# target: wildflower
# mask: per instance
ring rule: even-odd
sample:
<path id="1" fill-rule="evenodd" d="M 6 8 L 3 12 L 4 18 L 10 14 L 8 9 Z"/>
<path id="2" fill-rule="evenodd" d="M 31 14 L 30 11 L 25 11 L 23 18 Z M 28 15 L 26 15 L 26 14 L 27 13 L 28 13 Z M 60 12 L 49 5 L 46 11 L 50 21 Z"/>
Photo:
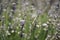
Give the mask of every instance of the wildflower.
<path id="1" fill-rule="evenodd" d="M 16 3 L 12 3 L 12 8 L 11 6 L 12 10 L 14 10 L 16 9 Z"/>
<path id="2" fill-rule="evenodd" d="M 59 27 L 60 23 L 57 24 Z"/>
<path id="3" fill-rule="evenodd" d="M 20 34 L 20 32 L 17 33 Z"/>
<path id="4" fill-rule="evenodd" d="M 37 14 L 32 14 L 32 18 L 33 18 L 37 17 Z"/>
<path id="5" fill-rule="evenodd" d="M 49 21 L 47 21 L 47 24 L 49 24 Z"/>
<path id="6" fill-rule="evenodd" d="M 30 39 L 30 36 L 28 36 L 27 39 Z"/>
<path id="7" fill-rule="evenodd" d="M 10 11 L 12 12 L 14 10 L 11 9 Z"/>
<path id="8" fill-rule="evenodd" d="M 29 28 L 31 31 L 32 28 L 30 24 Z"/>
<path id="9" fill-rule="evenodd" d="M 35 35 L 35 38 L 38 38 L 38 35 Z"/>
<path id="10" fill-rule="evenodd" d="M 18 22 L 19 18 L 17 16 L 15 20 L 17 21 L 15 22 Z"/>
<path id="11" fill-rule="evenodd" d="M 18 15 L 21 16 L 21 14 Z"/>
<path id="12" fill-rule="evenodd" d="M 22 6 L 26 6 L 30 4 L 27 2 L 25 2 L 25 4 L 24 2 Z"/>
<path id="13" fill-rule="evenodd" d="M 44 40 L 50 40 L 48 39 L 52 36 L 48 34 L 46 39 Z"/>
<path id="14" fill-rule="evenodd" d="M 47 28 L 42 29 L 45 31 L 47 31 Z"/>
<path id="15" fill-rule="evenodd" d="M 5 16 L 2 16 L 2 19 L 0 20 L 4 21 L 5 20 Z"/>
<path id="16" fill-rule="evenodd" d="M 35 26 L 39 28 L 41 26 L 37 25 Z"/>
<path id="17" fill-rule="evenodd" d="M 25 2 L 25 5 L 29 5 L 29 3 L 27 2 Z"/>
<path id="18" fill-rule="evenodd" d="M 50 0 L 46 0 L 47 4 L 50 4 Z"/>
<path id="19" fill-rule="evenodd" d="M 31 6 L 33 11 L 34 10 L 37 9 L 33 6 Z"/>
<path id="20" fill-rule="evenodd" d="M 42 13 L 42 10 L 37 10 L 38 15 Z"/>
<path id="21" fill-rule="evenodd" d="M 8 32 L 10 31 L 6 31 L 6 35 L 10 35 L 12 34 Z"/>
<path id="22" fill-rule="evenodd" d="M 22 27 L 25 23 L 25 20 L 20 20 L 20 24 Z"/>
<path id="23" fill-rule="evenodd" d="M 12 30 L 11 33 L 14 33 L 14 30 Z"/>
<path id="24" fill-rule="evenodd" d="M 6 9 L 3 9 L 3 11 L 6 11 Z"/>
<path id="25" fill-rule="evenodd" d="M 23 29 L 24 30 L 25 30 L 24 26 Z"/>
<path id="26" fill-rule="evenodd" d="M 26 32 L 24 35 L 25 39 L 27 36 Z"/>
<path id="27" fill-rule="evenodd" d="M 42 26 L 48 26 L 47 23 L 43 23 Z"/>
<path id="28" fill-rule="evenodd" d="M 17 3 L 12 3 L 12 5 L 15 5 Z"/>
<path id="29" fill-rule="evenodd" d="M 12 29 L 13 28 L 11 23 L 9 23 L 8 28 L 10 32 Z"/>
<path id="30" fill-rule="evenodd" d="M 53 20 L 49 19 L 47 20 L 51 21 Z"/>

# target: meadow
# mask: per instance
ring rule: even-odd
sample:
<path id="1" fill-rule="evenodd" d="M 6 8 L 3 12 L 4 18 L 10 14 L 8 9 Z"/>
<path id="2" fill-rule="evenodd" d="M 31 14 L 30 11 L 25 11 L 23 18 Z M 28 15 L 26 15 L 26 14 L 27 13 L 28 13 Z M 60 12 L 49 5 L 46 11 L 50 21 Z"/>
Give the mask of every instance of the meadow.
<path id="1" fill-rule="evenodd" d="M 60 20 L 60 17 L 57 15 L 56 14 L 52 14 L 53 10 L 55 10 L 53 7 L 51 8 L 52 9 L 50 14 L 50 6 L 49 7 L 47 7 L 47 9 L 43 9 L 43 11 L 37 9 L 39 9 L 30 4 L 28 2 L 22 3 L 22 4 L 20 3 L 21 0 L 19 0 L 14 2 L 3 2 L 3 3 L 0 3 L 0 7 L 1 9 L 0 9 L 0 40 L 59 40 L 60 39 L 60 36 L 57 33 L 60 33 L 59 29 L 60 27 L 59 26 L 60 26 L 60 23 L 59 23 L 60 21 L 59 20 Z M 56 11 L 54 11 L 56 13 Z M 5 3 L 3 4 L 3 3 Z M 53 9 L 52 8 L 53 8 Z M 49 10 L 49 11 L 48 10 Z M 58 36 L 58 37 L 57 37 Z"/>

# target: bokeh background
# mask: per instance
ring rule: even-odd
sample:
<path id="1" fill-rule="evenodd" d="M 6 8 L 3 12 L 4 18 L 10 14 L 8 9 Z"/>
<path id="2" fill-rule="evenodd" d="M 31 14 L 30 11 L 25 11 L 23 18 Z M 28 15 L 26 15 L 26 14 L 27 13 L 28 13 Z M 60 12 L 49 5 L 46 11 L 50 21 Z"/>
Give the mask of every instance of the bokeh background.
<path id="1" fill-rule="evenodd" d="M 0 0 L 0 40 L 60 40 L 60 0 Z"/>

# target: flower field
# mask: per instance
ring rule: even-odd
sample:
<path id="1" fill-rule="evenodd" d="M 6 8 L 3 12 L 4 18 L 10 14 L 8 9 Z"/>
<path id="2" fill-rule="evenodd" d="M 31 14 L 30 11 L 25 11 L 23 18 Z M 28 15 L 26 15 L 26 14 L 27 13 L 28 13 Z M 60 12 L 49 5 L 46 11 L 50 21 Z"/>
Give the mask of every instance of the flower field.
<path id="1" fill-rule="evenodd" d="M 0 3 L 0 40 L 60 40 L 60 1 L 54 1 L 54 3 L 50 3 L 50 1 L 46 0 L 48 1 L 44 1 L 40 2 L 39 0 L 37 2 L 34 0 L 29 1 L 31 0 L 1 0 Z"/>

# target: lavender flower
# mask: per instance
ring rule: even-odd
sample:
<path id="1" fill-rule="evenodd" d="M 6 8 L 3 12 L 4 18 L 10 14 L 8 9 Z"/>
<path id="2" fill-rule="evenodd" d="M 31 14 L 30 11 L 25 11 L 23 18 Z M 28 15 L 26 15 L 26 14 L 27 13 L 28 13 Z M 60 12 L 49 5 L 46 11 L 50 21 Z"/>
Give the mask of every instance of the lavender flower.
<path id="1" fill-rule="evenodd" d="M 16 8 L 16 3 L 12 3 L 12 9 L 15 10 Z"/>
<path id="2" fill-rule="evenodd" d="M 25 23 L 25 20 L 20 20 L 20 24 L 22 27 Z"/>

